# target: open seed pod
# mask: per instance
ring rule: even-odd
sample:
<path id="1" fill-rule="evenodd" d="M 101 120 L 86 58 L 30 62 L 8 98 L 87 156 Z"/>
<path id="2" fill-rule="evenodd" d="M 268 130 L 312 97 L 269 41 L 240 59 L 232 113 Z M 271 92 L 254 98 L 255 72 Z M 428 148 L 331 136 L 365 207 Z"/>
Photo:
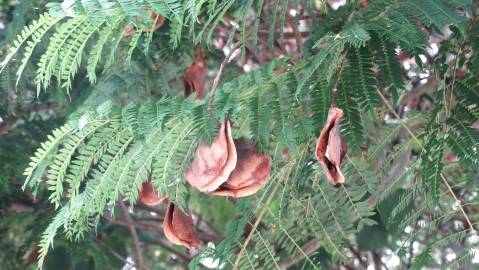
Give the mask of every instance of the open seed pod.
<path id="1" fill-rule="evenodd" d="M 165 20 L 165 17 L 161 16 L 154 12 L 151 15 L 151 19 L 156 21 L 154 25 L 149 28 L 145 30 L 142 31 L 146 32 L 154 31 L 156 30 L 162 26 Z"/>
<path id="2" fill-rule="evenodd" d="M 187 97 L 193 92 L 197 93 L 195 99 L 203 99 L 205 95 L 205 89 L 206 71 L 204 59 L 204 55 L 199 51 L 195 56 L 195 62 L 188 67 L 184 72 L 183 76 L 184 88 L 185 88 L 184 92 L 184 96 Z"/>
<path id="3" fill-rule="evenodd" d="M 167 239 L 174 244 L 184 246 L 189 249 L 191 253 L 195 253 L 201 248 L 201 244 L 196 235 L 194 231 L 194 227 L 193 222 L 191 216 L 184 213 L 178 208 L 177 209 L 173 203 L 169 202 L 165 215 L 163 227 L 164 233 Z"/>
<path id="4" fill-rule="evenodd" d="M 316 156 L 318 160 L 323 168 L 328 180 L 331 184 L 337 184 L 344 183 L 345 180 L 340 168 L 341 163 L 347 152 L 347 145 L 341 137 L 339 124 L 343 116 L 343 111 L 336 107 L 332 107 L 329 109 L 327 121 L 321 132 L 316 144 Z"/>
<path id="5" fill-rule="evenodd" d="M 151 181 L 149 181 L 143 183 L 140 191 L 140 196 L 139 198 L 140 202 L 146 205 L 150 206 L 154 206 L 160 204 L 163 200 L 167 198 L 167 195 L 165 195 L 159 196 L 157 191 L 155 187 L 152 185 Z"/>
<path id="6" fill-rule="evenodd" d="M 235 168 L 232 172 L 227 181 L 216 190 L 212 192 L 212 195 L 225 196 L 230 196 L 236 198 L 248 196 L 254 194 L 266 184 L 271 170 L 272 163 L 271 158 L 263 154 L 257 152 L 254 145 L 249 145 L 241 141 L 236 141 L 238 160 Z"/>
<path id="7" fill-rule="evenodd" d="M 189 169 L 185 173 L 184 175 L 187 181 L 194 187 L 203 192 L 210 192 L 215 190 L 226 181 L 233 170 L 236 166 L 237 158 L 236 148 L 232 137 L 230 120 L 226 120 L 220 127 L 218 137 L 214 140 L 210 146 L 204 145 L 199 145 Z"/>

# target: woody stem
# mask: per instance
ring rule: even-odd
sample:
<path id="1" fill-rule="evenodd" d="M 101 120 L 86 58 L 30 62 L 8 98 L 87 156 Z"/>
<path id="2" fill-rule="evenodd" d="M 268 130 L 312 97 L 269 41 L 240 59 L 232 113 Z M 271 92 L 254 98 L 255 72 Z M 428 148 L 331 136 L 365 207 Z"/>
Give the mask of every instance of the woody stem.
<path id="1" fill-rule="evenodd" d="M 213 82 L 213 84 L 211 90 L 210 89 L 211 95 L 211 99 L 208 106 L 208 111 L 212 111 L 212 105 L 214 101 L 215 93 L 219 84 L 222 75 L 226 66 L 230 61 L 230 59 L 233 54 L 239 46 L 241 42 L 236 42 L 238 43 L 233 44 L 230 51 L 226 56 L 220 65 L 218 72 Z"/>

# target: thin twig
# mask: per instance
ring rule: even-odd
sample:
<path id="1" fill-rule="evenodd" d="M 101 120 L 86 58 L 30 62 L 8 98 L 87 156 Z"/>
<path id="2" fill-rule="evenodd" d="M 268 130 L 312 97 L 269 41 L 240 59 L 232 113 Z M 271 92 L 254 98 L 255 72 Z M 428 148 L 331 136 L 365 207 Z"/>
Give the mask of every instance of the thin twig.
<path id="1" fill-rule="evenodd" d="M 210 103 L 207 110 L 211 111 L 213 102 L 214 101 L 215 93 L 220 81 L 222 75 L 226 66 L 230 61 L 233 54 L 238 48 L 240 46 L 240 42 L 236 42 L 238 43 L 233 44 L 229 53 L 228 54 L 221 63 L 217 74 L 213 82 L 213 83 L 211 90 L 210 89 L 211 97 Z"/>
<path id="2" fill-rule="evenodd" d="M 344 69 L 345 56 L 344 58 L 344 55 L 341 61 L 341 65 L 338 73 L 337 78 L 332 90 L 331 106 L 334 107 L 336 106 L 336 98 L 337 88 L 340 78 L 341 80 L 342 73 Z"/>
<path id="3" fill-rule="evenodd" d="M 399 104 L 400 106 L 405 105 L 410 101 L 427 93 L 433 90 L 439 86 L 440 81 L 441 80 L 437 79 L 433 74 L 428 81 L 424 84 L 421 84 L 416 87 L 410 91 L 406 93 L 400 101 Z"/>
<path id="4" fill-rule="evenodd" d="M 153 232 L 163 235 L 163 231 L 162 227 L 158 226 L 155 226 L 147 224 L 135 222 L 131 223 L 127 221 L 115 219 L 112 219 L 106 216 L 103 217 L 110 223 L 126 227 L 134 226 L 135 228 L 146 231 Z M 197 236 L 200 240 L 210 242 L 210 241 L 214 242 L 221 241 L 225 238 L 223 236 L 217 235 L 200 232 L 199 233 L 198 231 Z"/>
<path id="5" fill-rule="evenodd" d="M 130 225 L 128 227 L 133 241 L 135 252 L 136 258 L 135 262 L 136 262 L 137 269 L 142 270 L 146 269 L 144 265 L 143 252 L 142 252 L 138 236 L 136 232 L 136 229 L 134 225 Z M 122 200 L 119 200 L 119 205 L 127 222 L 131 224 L 133 224 L 133 221 L 128 210 L 128 209 Z"/>
<path id="6" fill-rule="evenodd" d="M 135 264 L 129 261 L 119 254 L 114 250 L 104 243 L 104 242 L 97 238 L 93 236 L 92 235 L 93 240 L 98 244 L 102 246 L 112 254 L 113 256 L 126 264 L 131 265 L 129 266 L 134 267 L 135 265 Z"/>
<path id="7" fill-rule="evenodd" d="M 179 251 L 169 246 L 165 243 L 159 240 L 150 240 L 149 243 L 158 245 L 169 252 L 170 252 L 174 254 L 179 258 L 184 261 L 187 262 L 191 261 L 191 257 L 187 254 Z"/>
<path id="8" fill-rule="evenodd" d="M 450 85 L 450 90 L 449 101 L 448 103 L 447 96 L 447 90 L 446 92 L 447 87 L 444 88 L 444 96 L 445 102 L 446 116 L 450 116 L 451 115 L 452 105 L 452 100 L 454 96 L 454 86 L 456 79 L 456 74 L 458 66 L 459 59 L 460 53 L 463 47 L 466 40 L 466 36 L 464 36 L 461 43 L 459 45 L 458 43 L 457 52 L 454 62 L 452 78 Z"/>
<path id="9" fill-rule="evenodd" d="M 367 269 L 368 263 L 363 259 L 361 254 L 359 250 L 357 250 L 353 247 L 348 248 L 350 249 L 350 250 L 355 256 L 358 260 L 360 264 L 363 268 L 363 269 Z"/>

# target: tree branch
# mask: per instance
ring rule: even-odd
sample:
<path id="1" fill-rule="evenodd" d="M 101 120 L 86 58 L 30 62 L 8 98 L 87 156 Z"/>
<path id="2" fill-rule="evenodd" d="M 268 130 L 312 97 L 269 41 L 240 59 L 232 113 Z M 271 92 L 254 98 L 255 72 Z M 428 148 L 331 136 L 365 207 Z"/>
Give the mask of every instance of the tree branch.
<path id="1" fill-rule="evenodd" d="M 211 111 L 213 102 L 214 102 L 215 93 L 220 81 L 222 75 L 226 66 L 230 61 L 233 54 L 238 48 L 240 44 L 240 42 L 236 42 L 231 48 L 231 50 L 221 63 L 217 74 L 213 82 L 213 83 L 211 90 L 210 89 L 211 97 L 210 103 L 208 107 L 208 111 Z"/>
<path id="2" fill-rule="evenodd" d="M 101 240 L 94 236 L 92 236 L 93 240 L 98 244 L 101 246 L 102 246 L 112 254 L 113 256 L 126 264 L 127 264 L 133 267 L 135 266 L 135 264 L 129 261 L 119 254 L 114 250 L 112 249 L 104 243 Z"/>
<path id="3" fill-rule="evenodd" d="M 133 241 L 135 252 L 135 260 L 136 266 L 139 270 L 143 270 L 147 269 L 144 265 L 143 252 L 142 252 L 138 236 L 132 219 L 126 206 L 122 200 L 119 200 L 119 205 L 122 211 L 125 218 L 129 224 L 128 227 Z"/>
<path id="4" fill-rule="evenodd" d="M 163 235 L 163 231 L 162 227 L 142 223 L 123 221 L 125 220 L 112 219 L 108 217 L 104 216 L 104 217 L 109 223 L 127 227 L 134 226 L 132 227 L 146 231 L 154 232 Z M 209 234 L 201 232 L 197 232 L 197 236 L 200 240 L 209 242 L 210 241 L 215 242 L 222 241 L 224 238 L 221 236 Z"/>
<path id="5" fill-rule="evenodd" d="M 435 89 L 439 86 L 440 82 L 440 80 L 434 76 L 431 75 L 431 77 L 425 84 L 421 84 L 416 87 L 410 91 L 406 93 L 400 101 L 399 104 L 400 106 L 405 105 L 410 101 L 427 93 Z"/>
<path id="6" fill-rule="evenodd" d="M 158 245 L 169 252 L 173 253 L 174 254 L 179 258 L 184 261 L 187 262 L 191 261 L 191 257 L 187 254 L 179 251 L 169 246 L 165 243 L 159 240 L 150 240 L 149 243 Z"/>

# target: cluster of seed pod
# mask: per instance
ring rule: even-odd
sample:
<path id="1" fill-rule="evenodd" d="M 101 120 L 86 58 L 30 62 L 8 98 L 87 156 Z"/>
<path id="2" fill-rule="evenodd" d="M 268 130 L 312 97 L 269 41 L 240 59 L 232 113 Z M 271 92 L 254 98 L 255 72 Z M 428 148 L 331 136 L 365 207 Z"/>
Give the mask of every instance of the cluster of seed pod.
<path id="1" fill-rule="evenodd" d="M 266 184 L 271 168 L 272 163 L 271 158 L 263 154 L 256 152 L 256 146 L 248 144 L 241 140 L 234 140 L 232 137 L 230 120 L 226 120 L 220 127 L 218 137 L 214 140 L 210 146 L 204 145 L 200 145 L 197 149 L 194 158 L 190 167 L 185 173 L 185 179 L 194 187 L 201 191 L 212 195 L 223 196 L 228 196 L 237 198 L 251 195 L 255 193 Z"/>
<path id="2" fill-rule="evenodd" d="M 191 186 L 208 195 L 233 197 L 238 198 L 252 195 L 265 186 L 269 177 L 272 165 L 271 157 L 256 151 L 256 146 L 247 143 L 241 139 L 233 139 L 230 120 L 225 120 L 220 126 L 217 137 L 210 145 L 200 144 L 197 148 L 190 166 L 184 174 L 185 179 Z M 347 150 L 347 146 L 340 136 L 339 124 L 343 115 L 342 110 L 333 106 L 329 111 L 327 121 L 317 141 L 316 148 L 316 156 L 324 170 L 328 181 L 333 184 L 339 184 L 344 182 L 344 177 L 340 169 L 340 165 Z M 194 231 L 192 217 L 176 207 L 173 203 L 169 201 L 164 220 L 163 228 L 166 238 L 174 244 L 183 245 L 191 251 L 198 250 L 201 245 Z M 188 67 L 183 74 L 185 98 L 195 91 L 196 99 L 203 99 L 205 95 L 204 86 L 206 75 L 204 56 L 201 51 L 196 51 L 195 56 L 195 62 Z M 143 204 L 151 206 L 158 205 L 168 197 L 158 194 L 150 179 L 141 186 L 140 200 Z M 141 30 L 145 31 L 151 31 L 160 27 L 164 21 L 163 17 L 158 18 L 157 14 L 153 13 L 152 18 L 157 21 L 153 29 Z M 132 34 L 133 29 L 131 24 L 129 28 L 124 30 L 127 36 Z"/>
<path id="3" fill-rule="evenodd" d="M 220 127 L 216 138 L 210 145 L 200 144 L 197 148 L 190 166 L 184 174 L 186 181 L 193 187 L 206 194 L 220 196 L 228 196 L 236 198 L 252 195 L 265 186 L 269 177 L 272 165 L 272 161 L 270 157 L 256 151 L 256 147 L 241 140 L 233 140 L 230 121 L 226 120 Z M 339 125 L 343 115 L 342 109 L 331 107 L 328 114 L 328 119 L 318 138 L 316 146 L 316 156 L 324 171 L 328 181 L 332 184 L 339 184 L 344 183 L 344 177 L 340 169 L 341 163 L 347 151 L 346 144 L 340 135 Z M 173 203 L 169 201 L 164 220 L 163 228 L 166 238 L 172 243 L 184 246 L 192 252 L 199 250 L 201 245 L 195 233 L 192 217 L 176 207 Z M 153 184 L 149 181 L 143 184 L 140 194 L 140 201 L 144 204 L 151 206 L 158 205 L 167 198 L 166 194 L 159 196 Z"/>
<path id="4" fill-rule="evenodd" d="M 220 127 L 218 136 L 210 145 L 200 144 L 197 149 L 189 169 L 184 174 L 186 181 L 193 187 L 209 195 L 226 196 L 237 198 L 254 194 L 266 184 L 270 174 L 272 162 L 270 157 L 257 152 L 255 146 L 248 144 L 241 140 L 233 140 L 230 121 L 226 120 Z M 184 246 L 193 252 L 200 248 L 200 242 L 195 233 L 191 215 L 184 213 L 169 201 L 164 220 L 163 228 L 166 238 L 172 243 Z M 159 195 L 149 180 L 143 184 L 140 193 L 140 202 L 150 206 L 155 206 L 167 199 L 167 195 Z"/>

